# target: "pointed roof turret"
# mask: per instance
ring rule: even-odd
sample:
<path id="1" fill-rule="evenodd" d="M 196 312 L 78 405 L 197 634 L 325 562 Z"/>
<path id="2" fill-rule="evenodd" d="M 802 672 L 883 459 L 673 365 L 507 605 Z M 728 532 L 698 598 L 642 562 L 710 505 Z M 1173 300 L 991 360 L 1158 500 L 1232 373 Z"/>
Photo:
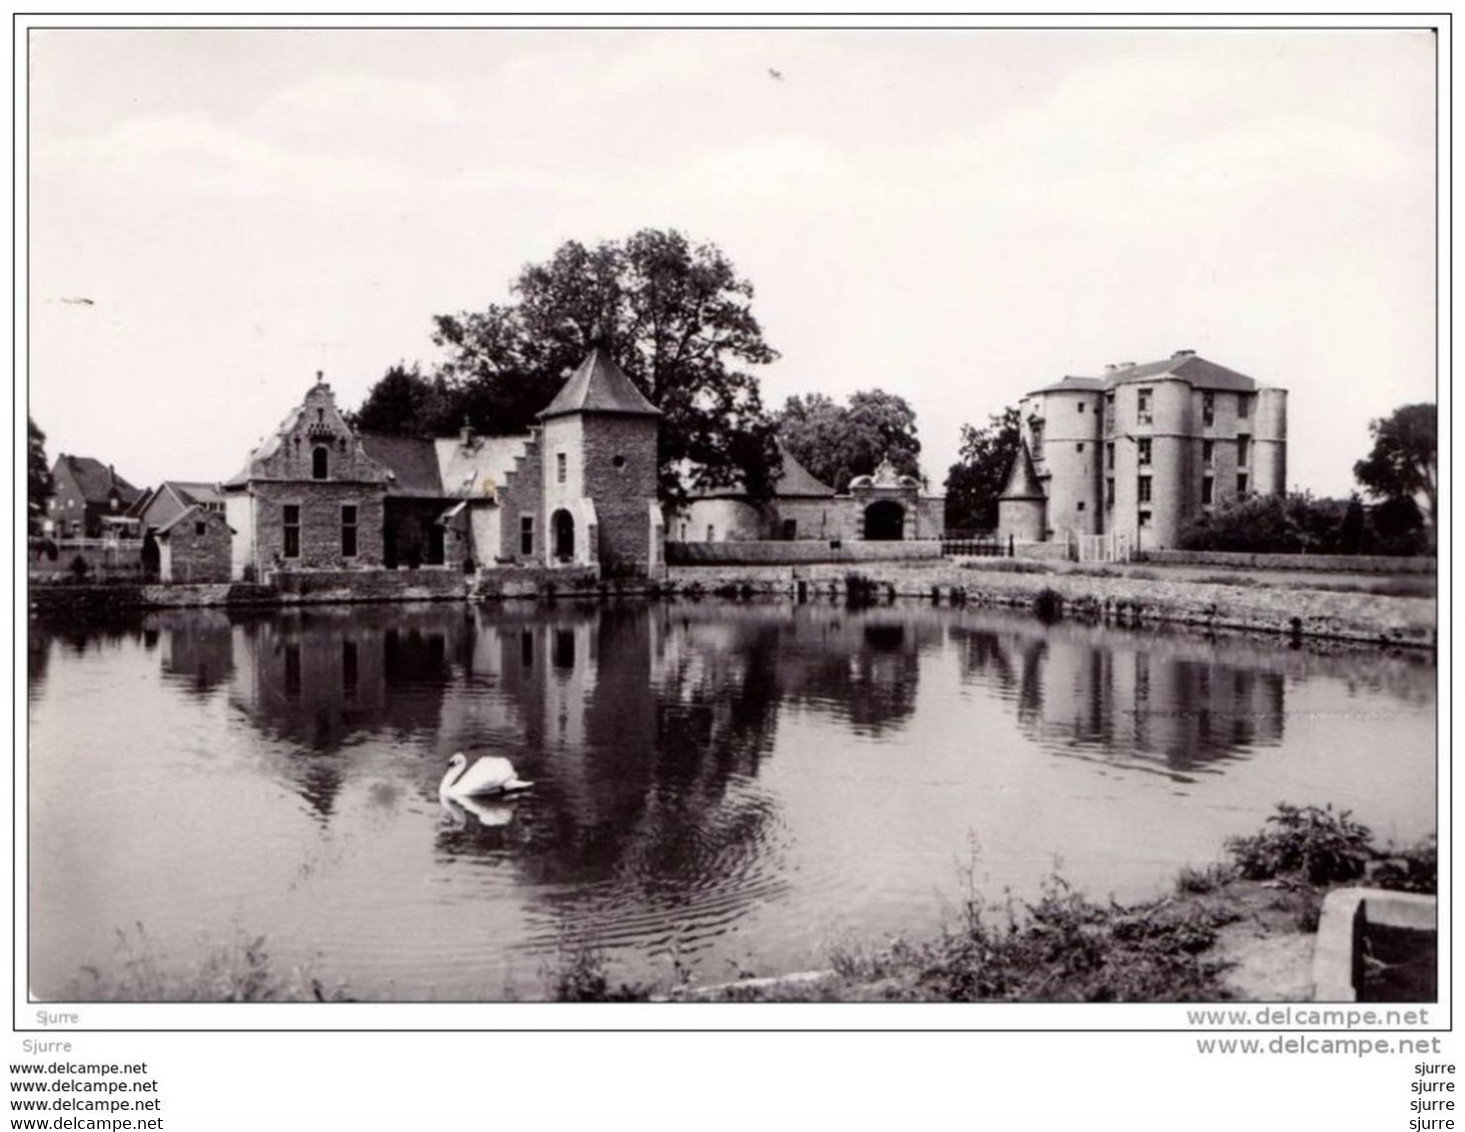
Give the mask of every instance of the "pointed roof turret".
<path id="1" fill-rule="evenodd" d="M 1020 450 L 1013 462 L 1007 482 L 999 498 L 1000 500 L 1046 499 L 1046 493 L 1039 478 L 1027 444 L 1025 440 L 1020 443 Z"/>
<path id="2" fill-rule="evenodd" d="M 661 412 L 647 399 L 601 345 L 596 344 L 547 408 L 538 414 L 540 420 L 569 414 L 591 412 L 643 416 L 660 416 Z"/>

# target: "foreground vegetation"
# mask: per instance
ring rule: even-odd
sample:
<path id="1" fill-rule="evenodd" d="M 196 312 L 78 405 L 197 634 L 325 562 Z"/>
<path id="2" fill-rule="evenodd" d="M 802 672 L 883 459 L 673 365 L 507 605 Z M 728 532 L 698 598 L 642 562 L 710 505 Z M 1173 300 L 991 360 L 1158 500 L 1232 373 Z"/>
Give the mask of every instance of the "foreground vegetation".
<path id="1" fill-rule="evenodd" d="M 1316 931 L 1323 896 L 1331 886 L 1356 883 L 1421 893 L 1435 892 L 1438 854 L 1433 836 L 1410 848 L 1378 848 L 1370 831 L 1345 810 L 1281 804 L 1258 833 L 1229 840 L 1226 862 L 1182 869 L 1169 895 L 1133 906 L 1092 900 L 1058 877 L 1050 878 L 1036 901 L 989 902 L 975 889 L 973 866 L 965 869 L 966 895 L 936 935 L 831 949 L 827 970 L 785 978 L 758 978 L 749 970 L 736 982 L 699 988 L 689 967 L 675 961 L 671 986 L 616 981 L 605 953 L 589 943 L 563 944 L 541 969 L 542 997 L 561 1002 L 705 1001 L 1110 1002 L 1213 1001 L 1235 997 L 1226 975 L 1233 963 L 1215 947 L 1225 928 L 1243 921 L 1294 934 Z M 67 998 L 76 1001 L 173 1002 L 352 1002 L 345 986 L 324 981 L 303 968 L 280 969 L 270 956 L 265 938 L 242 935 L 223 944 L 203 945 L 192 959 L 181 961 L 154 943 L 140 926 L 118 934 L 115 954 L 106 966 L 85 968 Z"/>
<path id="2" fill-rule="evenodd" d="M 1226 862 L 1181 869 L 1172 892 L 1153 901 L 1130 905 L 1093 901 L 1054 876 L 1036 901 L 989 903 L 970 884 L 958 910 L 932 939 L 891 939 L 875 945 L 834 949 L 826 972 L 789 979 L 752 979 L 706 988 L 684 985 L 654 993 L 653 988 L 611 983 L 598 953 L 582 951 L 567 955 L 548 990 L 560 1001 L 632 1000 L 659 997 L 708 1001 L 1106 1002 L 1215 1001 L 1236 997 L 1227 975 L 1232 963 L 1215 949 L 1223 929 L 1244 920 L 1265 926 L 1267 931 L 1316 932 L 1323 895 L 1334 885 L 1363 882 L 1380 887 L 1433 893 L 1436 880 L 1436 846 L 1432 837 L 1409 849 L 1378 848 L 1369 830 L 1344 810 L 1281 804 L 1258 833 L 1229 840 Z"/>

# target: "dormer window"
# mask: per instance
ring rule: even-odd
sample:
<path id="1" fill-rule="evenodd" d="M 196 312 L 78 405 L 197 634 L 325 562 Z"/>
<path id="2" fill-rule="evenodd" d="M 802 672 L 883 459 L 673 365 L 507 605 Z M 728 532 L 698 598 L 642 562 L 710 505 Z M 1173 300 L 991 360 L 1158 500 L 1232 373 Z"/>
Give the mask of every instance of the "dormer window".
<path id="1" fill-rule="evenodd" d="M 313 450 L 312 463 L 312 477 L 317 480 L 324 480 L 328 478 L 329 449 L 320 445 Z"/>

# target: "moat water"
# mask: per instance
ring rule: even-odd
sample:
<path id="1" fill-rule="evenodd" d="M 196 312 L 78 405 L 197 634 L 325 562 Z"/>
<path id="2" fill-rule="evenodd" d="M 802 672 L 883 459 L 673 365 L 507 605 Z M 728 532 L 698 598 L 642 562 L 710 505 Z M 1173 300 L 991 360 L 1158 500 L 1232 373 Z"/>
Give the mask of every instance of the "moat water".
<path id="1" fill-rule="evenodd" d="M 616 978 L 670 983 L 679 972 L 703 982 L 824 965 L 832 945 L 935 930 L 971 881 L 992 898 L 1032 895 L 1054 871 L 1095 897 L 1146 898 L 1169 886 L 1178 867 L 1220 859 L 1227 836 L 1256 831 L 1279 800 L 1349 808 L 1384 841 L 1410 842 L 1435 829 L 1436 669 L 1430 657 L 1292 650 L 1281 643 L 1054 624 L 993 611 L 701 603 L 553 606 L 334 607 L 259 615 L 172 610 L 112 628 L 29 628 L 29 901 L 31 993 L 50 1000 L 86 995 L 85 967 L 115 971 L 138 946 L 185 966 L 212 947 L 262 935 L 275 965 L 302 968 L 364 1000 L 484 1000 L 542 997 L 556 951 L 592 942 Z M 451 810 L 438 802 L 438 783 L 453 752 L 506 754 L 535 788 L 512 801 Z"/>

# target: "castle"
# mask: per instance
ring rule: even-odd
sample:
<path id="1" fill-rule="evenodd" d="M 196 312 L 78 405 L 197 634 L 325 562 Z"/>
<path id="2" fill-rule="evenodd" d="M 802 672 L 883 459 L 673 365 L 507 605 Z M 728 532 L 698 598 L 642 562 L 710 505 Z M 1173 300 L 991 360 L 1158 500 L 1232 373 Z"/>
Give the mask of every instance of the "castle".
<path id="1" fill-rule="evenodd" d="M 1139 550 L 1176 546 L 1183 526 L 1193 518 L 1241 497 L 1286 492 L 1286 390 L 1260 386 L 1252 379 L 1183 350 L 1160 362 L 1110 365 L 1102 377 L 1071 376 L 1028 393 L 1020 402 L 1021 443 L 999 502 L 999 535 L 1004 542 L 1075 541 L 1084 536 L 1112 535 Z"/>

